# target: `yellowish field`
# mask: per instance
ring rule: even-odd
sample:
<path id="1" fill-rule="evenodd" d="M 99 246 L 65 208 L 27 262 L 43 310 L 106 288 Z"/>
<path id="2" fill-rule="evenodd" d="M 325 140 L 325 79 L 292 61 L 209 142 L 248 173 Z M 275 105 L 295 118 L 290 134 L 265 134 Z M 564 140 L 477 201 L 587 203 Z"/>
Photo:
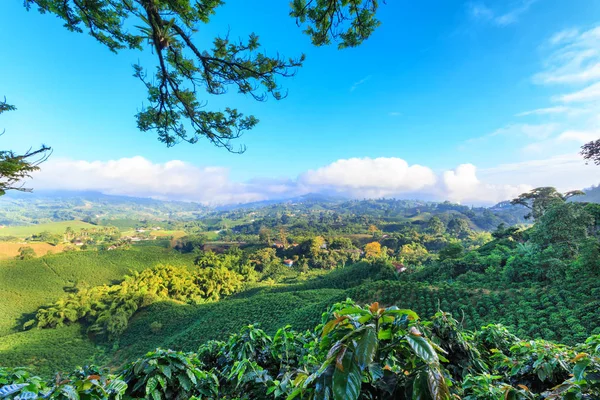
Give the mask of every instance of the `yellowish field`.
<path id="1" fill-rule="evenodd" d="M 161 230 L 159 231 L 152 231 L 151 235 L 154 236 L 158 237 L 173 236 L 174 240 L 182 237 L 186 235 L 185 231 L 179 230 Z"/>
<path id="2" fill-rule="evenodd" d="M 181 230 L 157 230 L 155 231 L 148 231 L 145 233 L 149 233 L 150 236 L 153 236 L 158 238 L 162 237 L 171 236 L 175 239 L 181 238 L 187 234 Z M 130 230 L 122 232 L 122 236 L 136 236 L 139 234 L 134 230 Z"/>
<path id="3" fill-rule="evenodd" d="M 54 246 L 47 243 L 26 243 L 4 242 L 0 242 L 0 259 L 13 258 L 19 254 L 19 248 L 27 246 L 33 248 L 37 256 L 41 256 L 46 255 L 50 251 L 54 253 L 62 252 L 65 246 L 61 244 Z"/>
<path id="4" fill-rule="evenodd" d="M 34 234 L 38 234 L 44 231 L 47 231 L 51 233 L 64 233 L 67 227 L 71 227 L 73 230 L 78 231 L 84 228 L 94 228 L 97 226 L 78 220 L 73 220 L 71 221 L 62 221 L 35 225 L 19 226 L 8 226 L 0 227 L 0 236 L 13 236 L 25 238 Z"/>

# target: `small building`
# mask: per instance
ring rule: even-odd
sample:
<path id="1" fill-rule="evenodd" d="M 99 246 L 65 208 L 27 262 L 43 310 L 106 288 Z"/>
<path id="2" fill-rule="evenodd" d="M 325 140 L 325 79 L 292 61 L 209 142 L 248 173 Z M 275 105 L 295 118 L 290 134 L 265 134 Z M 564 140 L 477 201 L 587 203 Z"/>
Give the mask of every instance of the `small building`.
<path id="1" fill-rule="evenodd" d="M 392 263 L 397 273 L 402 273 L 406 271 L 407 270 L 406 266 L 402 263 Z"/>
<path id="2" fill-rule="evenodd" d="M 279 249 L 284 248 L 284 244 L 280 241 L 279 240 L 275 240 L 272 245 L 272 247 L 278 248 Z"/>
<path id="3" fill-rule="evenodd" d="M 77 246 L 81 246 L 85 243 L 81 240 L 79 239 L 77 239 L 73 241 L 73 244 Z"/>
<path id="4" fill-rule="evenodd" d="M 285 259 L 284 261 L 284 265 L 286 265 L 288 267 L 292 267 L 294 263 L 294 261 L 290 259 Z"/>

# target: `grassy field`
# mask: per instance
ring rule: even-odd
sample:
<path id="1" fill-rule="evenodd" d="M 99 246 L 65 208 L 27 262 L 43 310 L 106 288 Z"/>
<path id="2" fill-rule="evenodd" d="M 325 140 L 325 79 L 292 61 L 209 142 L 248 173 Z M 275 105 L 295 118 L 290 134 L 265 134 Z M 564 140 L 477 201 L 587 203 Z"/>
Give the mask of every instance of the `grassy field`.
<path id="1" fill-rule="evenodd" d="M 23 238 L 42 232 L 47 231 L 51 233 L 64 233 L 67 227 L 71 227 L 75 231 L 81 230 L 83 228 L 93 228 L 96 226 L 76 219 L 72 221 L 64 221 L 41 224 L 22 226 L 7 226 L 0 228 L 0 236 L 13 236 Z"/>
<path id="2" fill-rule="evenodd" d="M 48 252 L 55 253 L 62 252 L 65 246 L 61 244 L 55 246 L 47 243 L 33 242 L 0 242 L 0 259 L 13 258 L 19 254 L 19 249 L 26 246 L 33 248 L 37 256 L 42 256 L 48 254 Z"/>
<path id="3" fill-rule="evenodd" d="M 140 271 L 160 263 L 176 265 L 190 265 L 194 262 L 192 256 L 185 256 L 167 249 L 153 246 L 145 246 L 141 248 L 134 247 L 129 250 L 99 251 L 82 251 L 57 254 L 24 261 L 14 260 L 0 261 L 0 315 L 0 337 L 16 331 L 24 320 L 23 316 L 33 313 L 41 306 L 55 301 L 65 294 L 65 288 L 71 287 L 75 284 L 94 286 L 111 283 L 133 270 Z"/>
<path id="4" fill-rule="evenodd" d="M 186 232 L 182 230 L 154 230 L 152 231 L 147 231 L 150 235 L 158 238 L 163 237 L 171 236 L 175 239 L 181 238 L 186 235 Z M 137 234 L 136 230 L 127 230 L 122 232 L 122 236 L 136 236 Z"/>
<path id="5" fill-rule="evenodd" d="M 20 332 L 0 337 L 0 361 L 3 366 L 21 366 L 26 367 L 37 373 L 50 377 L 55 371 L 70 371 L 75 367 L 93 363 L 105 365 L 107 361 L 104 348 L 96 345 L 86 337 L 85 333 L 80 325 L 73 325 L 67 327 L 41 330 L 37 329 L 24 332 Z"/>

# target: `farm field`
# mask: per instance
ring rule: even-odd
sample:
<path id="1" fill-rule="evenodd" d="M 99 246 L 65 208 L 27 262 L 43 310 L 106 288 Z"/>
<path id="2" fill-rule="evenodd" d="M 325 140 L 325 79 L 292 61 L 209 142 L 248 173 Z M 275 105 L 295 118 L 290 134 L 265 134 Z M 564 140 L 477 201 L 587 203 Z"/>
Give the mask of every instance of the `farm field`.
<path id="1" fill-rule="evenodd" d="M 51 255 L 23 261 L 13 260 L 0 261 L 0 316 L 0 336 L 19 330 L 24 320 L 41 306 L 55 301 L 65 294 L 65 289 L 76 286 L 97 286 L 117 281 L 132 271 L 140 271 L 158 264 L 191 265 L 194 259 L 190 256 L 177 253 L 164 248 L 154 246 L 134 247 L 128 250 L 100 251 L 80 251 Z"/>
<path id="2" fill-rule="evenodd" d="M 47 231 L 53 234 L 60 233 L 64 233 L 67 227 L 69 227 L 76 231 L 83 229 L 95 228 L 95 225 L 78 220 L 72 220 L 70 221 L 63 221 L 46 223 L 33 225 L 15 226 L 5 226 L 0 228 L 0 236 L 13 236 L 21 238 L 25 238 L 41 232 Z"/>
<path id="3" fill-rule="evenodd" d="M 19 249 L 26 246 L 32 248 L 35 252 L 37 256 L 41 256 L 49 253 L 59 253 L 63 251 L 65 247 L 63 244 L 53 245 L 47 243 L 35 242 L 0 242 L 0 260 L 4 259 L 13 258 L 19 254 Z"/>

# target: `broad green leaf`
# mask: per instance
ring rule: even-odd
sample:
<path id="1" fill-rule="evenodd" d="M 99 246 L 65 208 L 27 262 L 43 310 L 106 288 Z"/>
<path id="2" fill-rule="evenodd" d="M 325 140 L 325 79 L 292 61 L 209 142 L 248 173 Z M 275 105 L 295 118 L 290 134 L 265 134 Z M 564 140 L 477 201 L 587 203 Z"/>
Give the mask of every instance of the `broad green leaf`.
<path id="1" fill-rule="evenodd" d="M 192 384 L 188 377 L 185 375 L 181 374 L 179 375 L 178 376 L 178 380 L 180 384 L 184 389 L 187 392 L 189 392 L 192 386 Z"/>
<path id="2" fill-rule="evenodd" d="M 365 330 L 363 334 L 357 342 L 355 356 L 358 363 L 361 369 L 365 369 L 367 365 L 372 363 L 377 349 L 378 342 L 377 335 L 374 328 L 370 328 Z"/>
<path id="3" fill-rule="evenodd" d="M 166 376 L 169 379 L 171 379 L 172 375 L 172 371 L 171 367 L 167 365 L 163 366 L 161 365 L 159 368 L 162 374 Z"/>
<path id="4" fill-rule="evenodd" d="M 378 339 L 381 340 L 388 340 L 392 338 L 392 330 L 390 329 L 380 329 L 378 333 Z"/>
<path id="5" fill-rule="evenodd" d="M 388 309 L 390 310 L 386 310 L 385 314 L 397 315 L 398 316 L 405 315 L 411 320 L 418 320 L 419 318 L 418 314 L 413 311 L 409 309 Z"/>
<path id="6" fill-rule="evenodd" d="M 159 383 L 156 377 L 154 376 L 150 378 L 149 378 L 146 385 L 146 394 L 147 396 L 152 394 L 156 389 Z"/>
<path id="7" fill-rule="evenodd" d="M 371 377 L 372 381 L 376 381 L 382 377 L 383 377 L 384 373 L 383 369 L 379 363 L 372 363 L 368 366 L 368 370 Z"/>
<path id="8" fill-rule="evenodd" d="M 415 377 L 413 381 L 412 388 L 412 400 L 431 400 L 426 374 L 421 370 Z"/>
<path id="9" fill-rule="evenodd" d="M 428 386 L 431 396 L 433 400 L 446 400 L 450 399 L 450 392 L 444 376 L 443 375 L 440 369 L 436 366 L 437 367 L 429 367 L 427 373 Z"/>
<path id="10" fill-rule="evenodd" d="M 159 389 L 156 389 L 152 391 L 151 395 L 153 400 L 162 400 L 162 395 Z"/>
<path id="11" fill-rule="evenodd" d="M 437 354 L 434 349 L 430 344 L 428 340 L 422 336 L 415 336 L 417 335 L 407 334 L 406 339 L 410 346 L 418 357 L 424 361 L 428 363 L 433 363 L 439 361 Z"/>
<path id="12" fill-rule="evenodd" d="M 361 309 L 363 308 L 355 307 L 348 307 L 339 311 L 338 314 L 342 316 L 343 315 L 359 314 L 361 315 L 368 314 L 368 311 Z"/>
<path id="13" fill-rule="evenodd" d="M 584 358 L 586 359 L 582 359 L 577 362 L 573 369 L 573 374 L 576 380 L 579 381 L 584 379 L 585 371 L 587 367 L 591 362 L 592 361 L 588 358 Z"/>
<path id="14" fill-rule="evenodd" d="M 27 386 L 27 384 L 11 384 L 0 387 L 0 398 L 4 398 L 9 396 L 20 391 L 23 387 Z"/>
<path id="15" fill-rule="evenodd" d="M 362 373 L 354 355 L 350 352 L 346 352 L 343 362 L 344 371 L 342 371 L 336 368 L 333 377 L 333 394 L 334 400 L 357 400 L 359 395 L 362 383 Z"/>
<path id="16" fill-rule="evenodd" d="M 62 395 L 63 395 L 69 400 L 79 400 L 80 398 L 79 394 L 75 388 L 76 387 L 74 387 L 70 385 L 65 385 L 63 386 L 62 386 L 60 391 Z"/>

